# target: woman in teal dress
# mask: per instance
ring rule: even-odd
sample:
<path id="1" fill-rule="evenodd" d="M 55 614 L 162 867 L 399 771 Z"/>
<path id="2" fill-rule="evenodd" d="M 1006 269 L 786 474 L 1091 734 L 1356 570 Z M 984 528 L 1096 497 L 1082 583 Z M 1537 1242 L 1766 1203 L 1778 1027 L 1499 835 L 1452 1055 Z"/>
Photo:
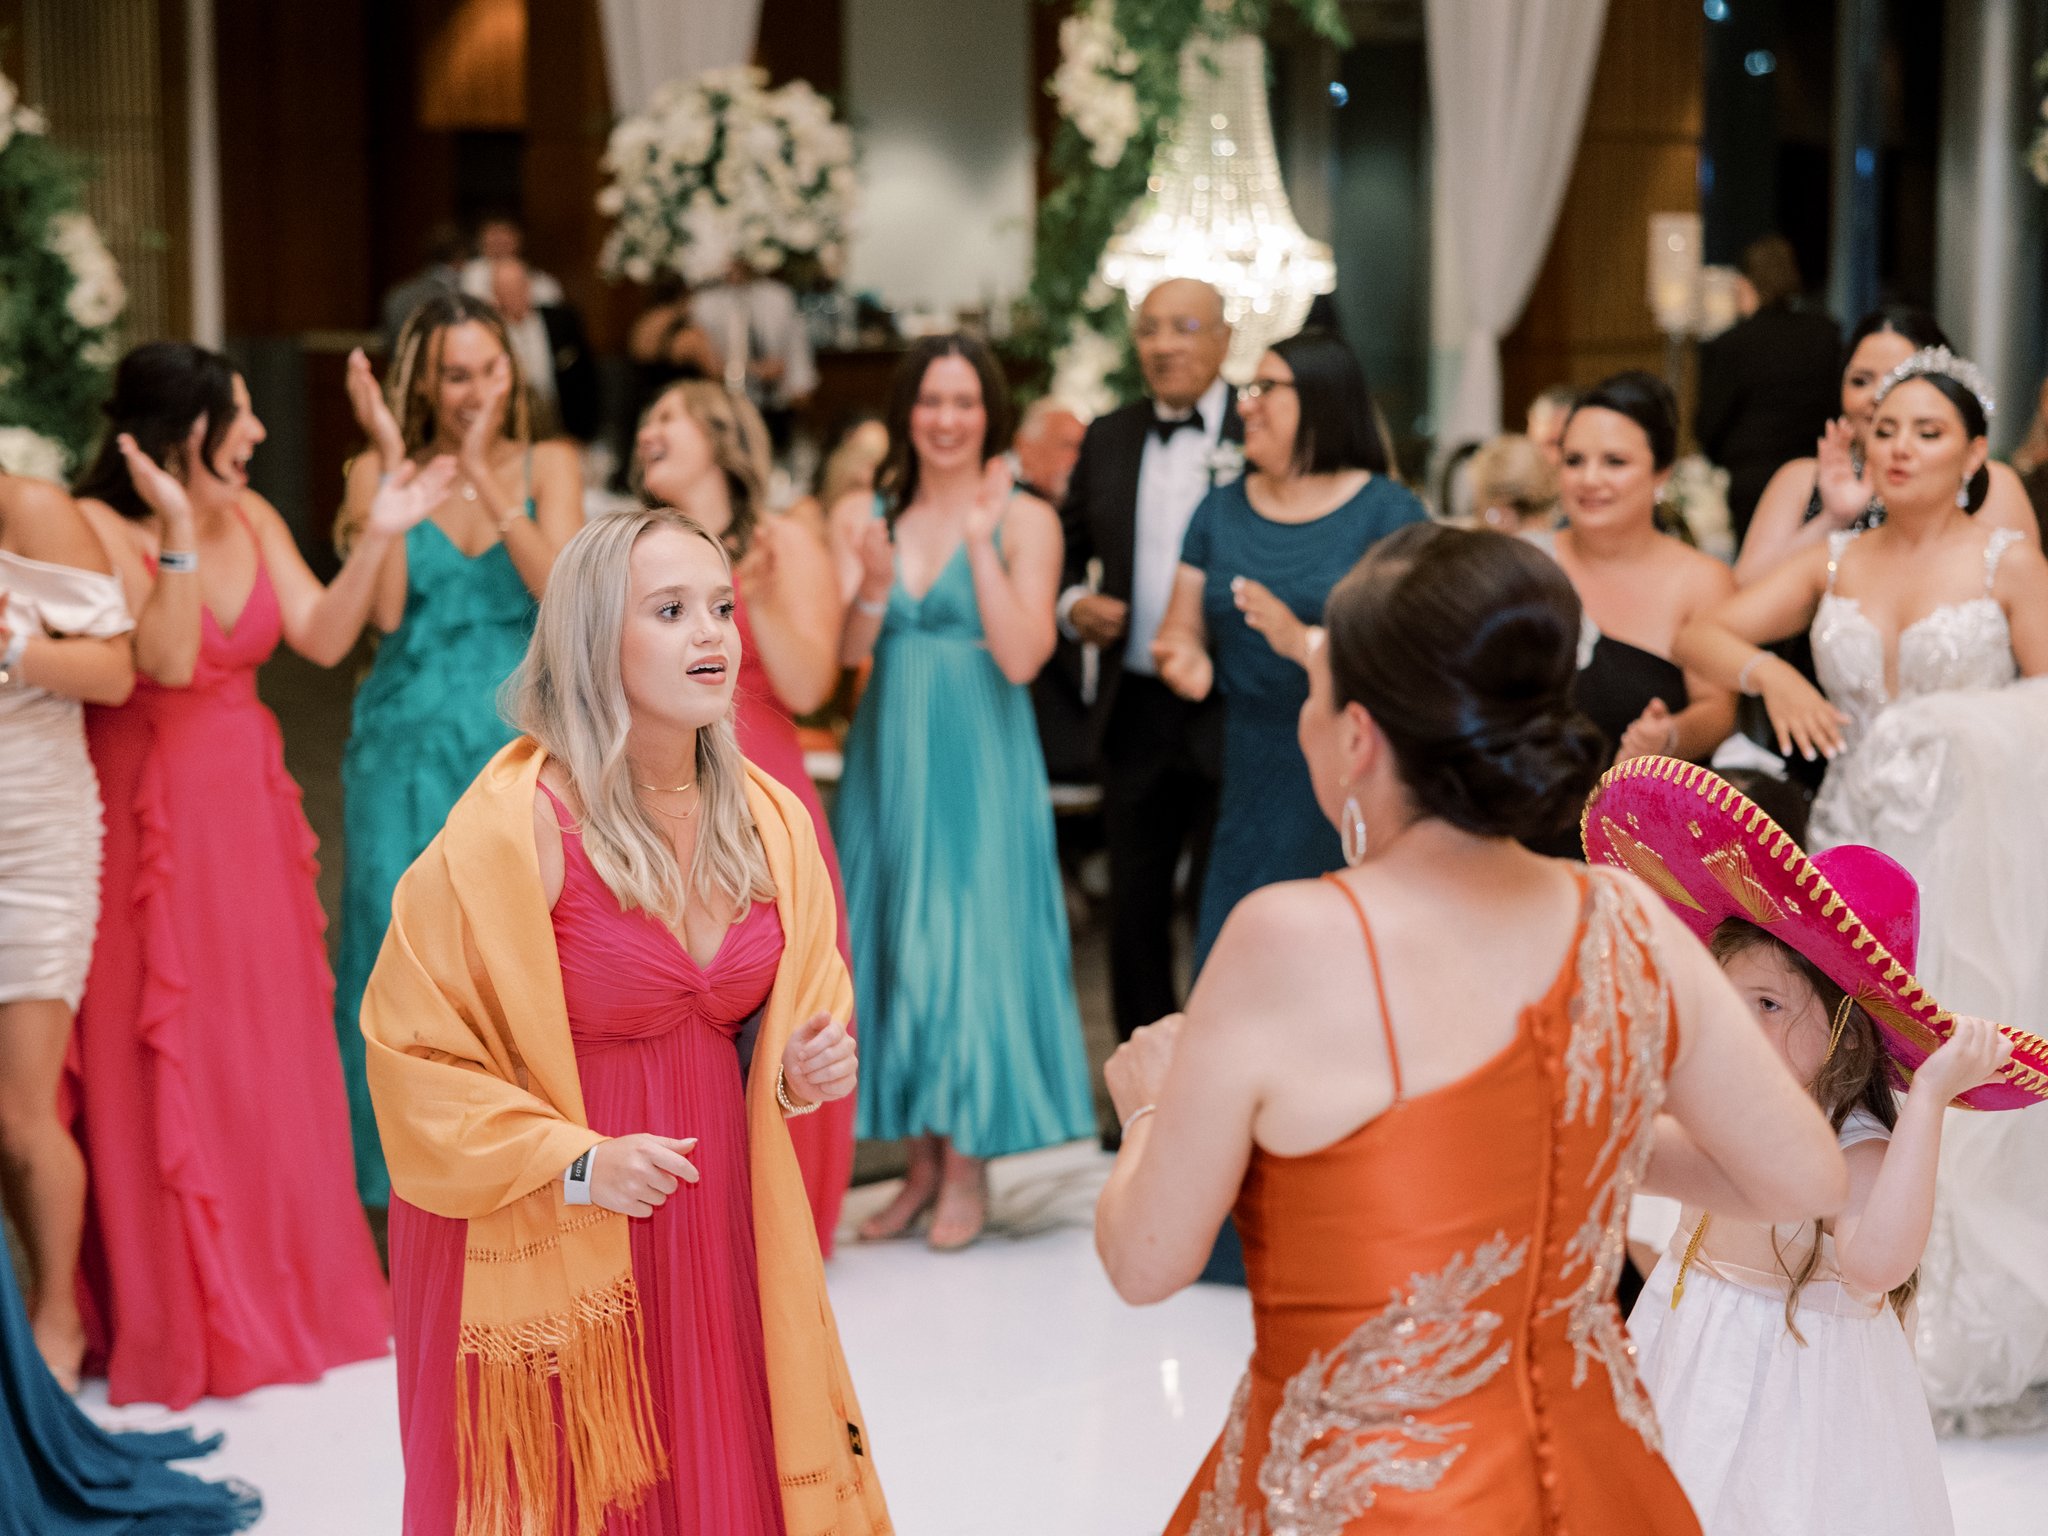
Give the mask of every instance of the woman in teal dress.
<path id="1" fill-rule="evenodd" d="M 1249 475 L 1212 491 L 1190 521 L 1170 605 L 1154 648 L 1160 678 L 1184 697 L 1201 700 L 1215 687 L 1225 698 L 1225 740 L 1221 795 L 1197 923 L 1196 964 L 1198 971 L 1231 909 L 1252 890 L 1278 881 L 1308 878 L 1343 867 L 1340 839 L 1316 804 L 1297 738 L 1297 720 L 1308 695 L 1307 647 L 1331 589 L 1379 538 L 1427 516 L 1417 497 L 1387 477 L 1391 464 L 1362 371 L 1349 348 L 1332 334 L 1311 331 L 1277 344 L 1262 357 L 1253 381 L 1238 392 Z"/>
<path id="2" fill-rule="evenodd" d="M 857 1132 L 862 1138 L 911 1140 L 911 1169 L 897 1201 L 860 1230 L 864 1239 L 895 1237 L 931 1208 L 930 1246 L 946 1252 L 971 1244 L 986 1222 L 986 1159 L 1093 1135 L 1094 1125 L 1047 781 L 1027 685 L 1053 651 L 1062 540 L 1055 512 L 1036 498 L 1014 494 L 1000 455 L 1008 441 L 1010 408 L 1002 378 L 985 346 L 965 336 L 920 340 L 898 368 L 889 415 L 891 447 L 874 500 L 859 493 L 834 511 L 834 524 L 858 550 L 859 583 L 848 616 L 841 659 L 875 664 L 848 738 L 833 825 L 845 877 L 863 1053 Z"/>
<path id="3" fill-rule="evenodd" d="M 345 857 L 336 976 L 335 1021 L 349 1092 L 358 1191 L 365 1205 L 387 1205 L 389 1184 L 367 1092 L 357 1010 L 384 937 L 395 883 L 440 829 L 454 803 L 491 756 L 516 734 L 499 714 L 498 689 L 525 655 L 537 601 L 556 554 L 582 523 L 580 466 L 576 450 L 564 442 L 531 443 L 528 401 L 501 319 L 488 303 L 453 292 L 422 304 L 402 331 L 385 391 L 381 392 L 361 351 L 348 363 L 351 401 L 371 445 L 351 467 L 339 536 L 347 541 L 390 465 L 454 454 L 461 472 L 446 500 L 386 557 L 372 619 L 383 633 L 373 666 L 357 692 L 343 765 Z"/>

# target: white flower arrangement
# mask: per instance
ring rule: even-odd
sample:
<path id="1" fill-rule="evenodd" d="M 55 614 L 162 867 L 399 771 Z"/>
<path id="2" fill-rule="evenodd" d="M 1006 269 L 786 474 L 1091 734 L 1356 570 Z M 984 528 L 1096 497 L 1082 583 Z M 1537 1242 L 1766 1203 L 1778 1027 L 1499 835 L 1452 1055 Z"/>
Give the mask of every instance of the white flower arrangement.
<path id="1" fill-rule="evenodd" d="M 643 112 L 625 117 L 614 127 L 602 163 L 609 180 L 598 196 L 597 209 L 614 221 L 599 258 L 604 274 L 644 283 L 671 272 L 693 286 L 719 279 L 736 260 L 758 274 L 782 274 L 800 283 L 838 280 L 858 201 L 852 138 L 826 99 L 801 80 L 769 91 L 764 70 L 735 66 L 663 86 Z"/>
<path id="2" fill-rule="evenodd" d="M 1077 318 L 1066 343 L 1054 360 L 1049 395 L 1072 403 L 1076 410 L 1091 417 L 1106 414 L 1121 402 L 1107 381 L 1124 359 L 1121 346 Z"/>
<path id="3" fill-rule="evenodd" d="M 1732 561 L 1736 553 L 1731 514 L 1728 504 L 1729 473 L 1695 452 L 1677 460 L 1668 484 L 1668 504 L 1689 528 L 1697 549 L 1724 561 Z"/>
<path id="4" fill-rule="evenodd" d="M 1059 28 L 1060 60 L 1050 84 L 1061 111 L 1089 143 L 1091 160 L 1102 169 L 1115 168 L 1142 122 L 1134 78 L 1140 62 L 1115 23 L 1114 0 L 1093 0 L 1092 4 L 1063 20 Z"/>
<path id="5" fill-rule="evenodd" d="M 1208 452 L 1205 462 L 1211 487 L 1233 484 L 1243 476 L 1247 463 L 1242 444 L 1228 439 L 1220 439 Z"/>
<path id="6" fill-rule="evenodd" d="M 75 280 L 66 301 L 66 310 L 81 329 L 96 330 L 112 325 L 126 307 L 126 293 L 117 265 L 89 214 L 79 211 L 59 213 L 51 219 L 47 239 L 49 248 L 64 259 Z"/>
<path id="7" fill-rule="evenodd" d="M 60 485 L 66 485 L 71 455 L 60 443 L 29 428 L 16 426 L 0 426 L 0 472 L 48 481 Z"/>

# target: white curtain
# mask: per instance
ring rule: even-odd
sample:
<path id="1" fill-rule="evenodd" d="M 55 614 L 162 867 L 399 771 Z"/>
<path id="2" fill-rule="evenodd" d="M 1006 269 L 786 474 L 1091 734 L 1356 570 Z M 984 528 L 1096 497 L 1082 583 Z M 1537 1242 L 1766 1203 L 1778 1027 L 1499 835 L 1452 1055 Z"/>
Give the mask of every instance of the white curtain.
<path id="1" fill-rule="evenodd" d="M 694 77 L 705 70 L 747 63 L 754 54 L 762 0 L 601 0 L 608 77 L 614 114 L 623 115 L 643 109 L 656 89 L 674 79 Z"/>
<path id="2" fill-rule="evenodd" d="M 1547 251 L 1576 155 L 1604 25 L 1605 0 L 1427 0 L 1427 39 L 1438 194 L 1447 207 L 1465 310 L 1458 389 L 1439 440 L 1453 444 L 1493 436 L 1501 426 L 1500 340 L 1519 318 Z"/>

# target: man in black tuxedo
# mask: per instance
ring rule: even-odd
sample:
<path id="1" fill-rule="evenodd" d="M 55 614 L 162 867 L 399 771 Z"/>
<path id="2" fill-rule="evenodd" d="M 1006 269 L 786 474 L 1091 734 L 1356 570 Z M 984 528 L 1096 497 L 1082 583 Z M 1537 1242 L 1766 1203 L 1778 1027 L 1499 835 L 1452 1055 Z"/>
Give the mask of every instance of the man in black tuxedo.
<path id="1" fill-rule="evenodd" d="M 1180 1007 L 1173 966 L 1174 877 L 1184 850 L 1195 852 L 1197 873 L 1215 812 L 1221 753 L 1220 702 L 1190 704 L 1157 679 L 1150 648 L 1168 602 L 1188 521 L 1216 478 L 1219 443 L 1243 441 L 1232 392 L 1219 376 L 1230 337 L 1219 293 L 1206 283 L 1181 278 L 1157 285 L 1141 304 L 1133 330 L 1148 397 L 1098 419 L 1087 430 L 1063 508 L 1065 571 L 1058 611 L 1063 643 L 1058 661 L 1088 703 L 1089 738 L 1100 767 L 1110 879 L 1110 950 L 1113 1014 L 1120 1038 Z"/>

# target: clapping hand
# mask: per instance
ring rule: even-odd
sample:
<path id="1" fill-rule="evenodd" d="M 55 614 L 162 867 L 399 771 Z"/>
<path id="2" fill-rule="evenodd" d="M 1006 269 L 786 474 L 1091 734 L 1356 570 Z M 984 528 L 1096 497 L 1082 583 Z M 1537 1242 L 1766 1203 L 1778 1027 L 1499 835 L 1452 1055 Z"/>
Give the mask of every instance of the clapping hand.
<path id="1" fill-rule="evenodd" d="M 894 550 L 887 522 L 876 517 L 863 528 L 858 549 L 861 566 L 860 595 L 864 601 L 884 602 L 894 579 Z"/>
<path id="2" fill-rule="evenodd" d="M 1676 718 L 1661 699 L 1653 698 L 1641 715 L 1625 729 L 1615 758 L 1617 762 L 1650 755 L 1676 755 L 1678 740 Z"/>
<path id="3" fill-rule="evenodd" d="M 486 371 L 483 401 L 464 435 L 460 451 L 461 468 L 465 477 L 480 486 L 491 475 L 491 448 L 502 434 L 513 376 L 510 356 L 501 352 Z"/>
<path id="4" fill-rule="evenodd" d="M 858 1077 L 858 1046 L 844 1023 L 833 1020 L 828 1013 L 819 1013 L 795 1032 L 785 1048 L 781 1064 L 785 1088 L 792 1099 L 810 1103 L 831 1102 L 853 1093 Z"/>
<path id="5" fill-rule="evenodd" d="M 367 526 L 372 533 L 402 536 L 425 519 L 445 500 L 456 476 L 456 463 L 452 457 L 444 455 L 433 459 L 424 469 L 402 458 L 397 469 L 385 476 L 369 510 Z"/>
<path id="6" fill-rule="evenodd" d="M 1845 418 L 1828 422 L 1816 448 L 1816 479 L 1822 505 L 1822 516 L 1835 529 L 1846 529 L 1865 513 L 1873 497 L 1867 466 L 1859 473 L 1853 458 L 1854 431 Z"/>
<path id="7" fill-rule="evenodd" d="M 1948 1039 L 1914 1071 L 1911 1091 L 1932 1093 L 1938 1103 L 1946 1104 L 1967 1091 L 1996 1080 L 2012 1058 L 2013 1045 L 1996 1024 L 1977 1017 L 1957 1016 Z"/>
<path id="8" fill-rule="evenodd" d="M 131 435 L 124 433 L 118 436 L 117 444 L 137 493 L 150 508 L 163 518 L 168 526 L 189 538 L 192 510 L 186 487 L 181 479 L 171 474 L 141 450 Z M 191 430 L 184 446 L 184 457 L 188 472 L 200 459 L 207 428 L 207 418 L 203 413 Z"/>
<path id="9" fill-rule="evenodd" d="M 1006 460 L 999 457 L 989 461 L 984 469 L 976 495 L 966 515 L 962 531 L 971 548 L 992 541 L 1014 489 L 1014 477 Z"/>
<path id="10" fill-rule="evenodd" d="M 777 514 L 758 518 L 751 532 L 746 553 L 737 564 L 734 571 L 735 585 L 754 602 L 766 603 L 772 601 L 771 595 L 781 567 L 781 555 L 790 530 Z"/>
<path id="11" fill-rule="evenodd" d="M 633 1218 L 647 1218 L 673 1194 L 682 1182 L 697 1183 L 700 1175 L 687 1156 L 697 1144 L 697 1138 L 676 1139 L 644 1132 L 604 1141 L 592 1150 L 589 1179 L 591 1204 Z"/>
<path id="12" fill-rule="evenodd" d="M 1266 587 L 1251 578 L 1238 575 L 1230 583 L 1233 600 L 1249 627 L 1263 636 L 1275 653 L 1306 666 L 1308 627 L 1279 599 Z"/>
<path id="13" fill-rule="evenodd" d="M 359 346 L 349 354 L 346 377 L 347 392 L 358 425 L 378 453 L 385 473 L 393 471 L 406 457 L 402 432 L 364 352 Z"/>

